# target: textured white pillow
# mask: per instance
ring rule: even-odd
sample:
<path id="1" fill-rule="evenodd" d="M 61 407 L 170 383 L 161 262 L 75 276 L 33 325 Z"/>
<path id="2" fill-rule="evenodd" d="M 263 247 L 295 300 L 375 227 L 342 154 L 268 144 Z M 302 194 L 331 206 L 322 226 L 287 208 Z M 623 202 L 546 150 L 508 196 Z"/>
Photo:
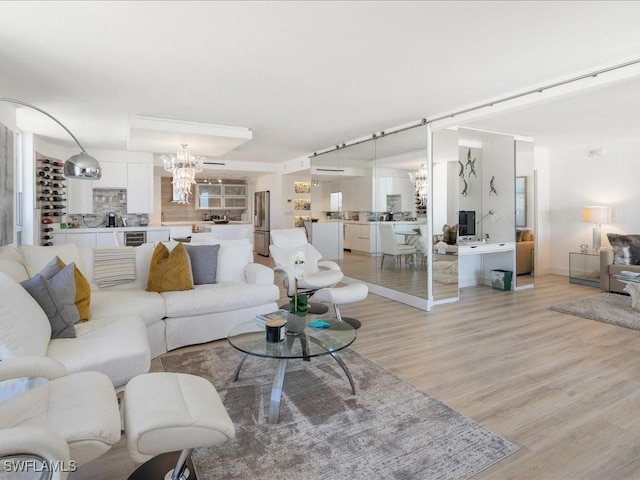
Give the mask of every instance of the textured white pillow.
<path id="1" fill-rule="evenodd" d="M 51 326 L 45 313 L 35 300 L 20 284 L 4 273 L 0 272 L 0 332 L 0 361 L 17 356 L 36 355 L 45 355 L 51 336 Z"/>
<path id="2" fill-rule="evenodd" d="M 225 282 L 246 282 L 245 275 L 246 264 L 253 262 L 252 246 L 248 243 L 236 243 L 232 241 L 224 241 L 220 243 L 220 249 L 218 253 L 218 258 L 216 278 L 216 283 Z"/>
<path id="3" fill-rule="evenodd" d="M 79 250 L 75 243 L 61 245 L 47 246 L 22 245 L 20 248 L 25 258 L 25 262 L 30 278 L 41 271 L 51 260 L 57 256 L 61 258 L 65 264 L 75 263 L 79 270 L 84 273 L 84 269 L 81 260 Z"/>

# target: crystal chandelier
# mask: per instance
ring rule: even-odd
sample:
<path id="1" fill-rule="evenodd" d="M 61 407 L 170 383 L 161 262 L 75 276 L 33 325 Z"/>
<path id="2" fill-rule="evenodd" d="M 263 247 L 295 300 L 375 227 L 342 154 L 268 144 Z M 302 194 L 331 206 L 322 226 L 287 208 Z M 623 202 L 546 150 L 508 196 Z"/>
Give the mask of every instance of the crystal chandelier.
<path id="1" fill-rule="evenodd" d="M 428 188 L 427 179 L 427 173 L 426 164 L 421 163 L 418 170 L 415 172 L 410 172 L 409 175 L 410 181 L 415 184 L 416 197 L 420 200 L 420 206 L 426 206 L 427 202 L 427 192 Z"/>
<path id="2" fill-rule="evenodd" d="M 202 172 L 203 168 L 204 157 L 192 156 L 187 144 L 181 144 L 178 150 L 177 157 L 171 156 L 161 156 L 165 170 L 172 173 L 173 177 L 172 181 L 174 193 L 179 199 L 175 203 L 185 204 L 189 204 L 189 196 L 191 193 L 191 185 L 196 183 L 195 174 L 198 172 Z"/>

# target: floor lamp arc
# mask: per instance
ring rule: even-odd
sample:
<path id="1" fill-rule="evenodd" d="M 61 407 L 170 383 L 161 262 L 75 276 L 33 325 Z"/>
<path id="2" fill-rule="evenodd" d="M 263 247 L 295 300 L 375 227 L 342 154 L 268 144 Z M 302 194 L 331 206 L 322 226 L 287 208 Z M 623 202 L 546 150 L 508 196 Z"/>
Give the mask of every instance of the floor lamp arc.
<path id="1" fill-rule="evenodd" d="M 71 137 L 81 150 L 79 154 L 74 155 L 70 157 L 65 162 L 63 169 L 65 177 L 69 178 L 93 180 L 100 180 L 102 171 L 99 163 L 95 158 L 88 154 L 75 136 L 65 125 L 52 115 L 40 108 L 34 105 L 24 101 L 0 96 L 0 102 L 6 102 L 24 106 L 35 110 L 50 118 L 65 130 Z"/>

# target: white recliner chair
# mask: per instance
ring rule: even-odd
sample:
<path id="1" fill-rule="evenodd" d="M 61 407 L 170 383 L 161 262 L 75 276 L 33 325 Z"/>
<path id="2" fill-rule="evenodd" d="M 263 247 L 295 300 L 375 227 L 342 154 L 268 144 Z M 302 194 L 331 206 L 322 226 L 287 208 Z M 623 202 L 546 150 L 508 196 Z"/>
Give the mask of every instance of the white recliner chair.
<path id="1" fill-rule="evenodd" d="M 329 260 L 321 260 L 322 256 L 307 240 L 305 228 L 294 228 L 290 229 L 280 229 L 270 230 L 272 243 L 269 248 L 271 256 L 275 264 L 274 271 L 284 274 L 284 285 L 287 290 L 287 295 L 291 298 L 298 293 L 306 293 L 310 295 L 320 289 L 332 287 L 339 283 L 344 276 L 338 264 Z M 318 304 L 310 304 L 309 313 L 324 313 L 329 309 L 324 305 Z"/>
<path id="2" fill-rule="evenodd" d="M 105 374 L 97 372 L 83 372 L 67 375 L 67 370 L 61 363 L 51 358 L 36 356 L 23 356 L 0 362 L 0 381 L 24 377 L 43 378 L 49 381 L 5 401 L 0 404 L 0 472 L 16 472 L 20 469 L 36 470 L 51 474 L 48 478 L 64 480 L 69 472 L 103 455 L 121 438 L 121 421 L 116 393 L 111 379 Z"/>

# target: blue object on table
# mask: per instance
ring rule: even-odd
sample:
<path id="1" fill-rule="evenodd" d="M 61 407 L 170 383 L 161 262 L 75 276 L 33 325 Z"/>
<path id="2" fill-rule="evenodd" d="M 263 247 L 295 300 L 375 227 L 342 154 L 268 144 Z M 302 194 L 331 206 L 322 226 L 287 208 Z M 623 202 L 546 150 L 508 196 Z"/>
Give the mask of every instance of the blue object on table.
<path id="1" fill-rule="evenodd" d="M 309 322 L 308 325 L 314 328 L 316 328 L 325 329 L 330 327 L 330 323 L 327 322 L 322 320 L 316 320 Z"/>

